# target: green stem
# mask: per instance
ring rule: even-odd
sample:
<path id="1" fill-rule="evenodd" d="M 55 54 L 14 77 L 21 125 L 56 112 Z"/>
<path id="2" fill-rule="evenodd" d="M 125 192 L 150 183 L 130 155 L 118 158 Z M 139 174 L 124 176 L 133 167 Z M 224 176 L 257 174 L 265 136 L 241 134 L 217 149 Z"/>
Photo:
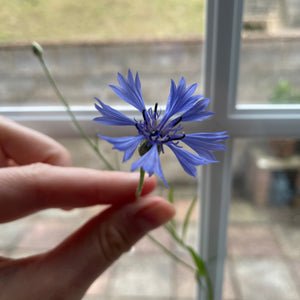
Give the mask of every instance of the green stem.
<path id="1" fill-rule="evenodd" d="M 176 262 L 181 264 L 190 270 L 194 272 L 198 271 L 195 268 L 184 261 L 172 252 L 169 250 L 162 244 L 151 235 L 149 234 L 146 236 L 163 251 L 168 255 L 173 258 Z"/>
<path id="2" fill-rule="evenodd" d="M 175 230 L 171 227 L 167 225 L 164 225 L 165 229 L 170 233 L 173 238 L 179 245 L 185 249 L 191 254 L 193 259 L 198 261 L 198 263 L 200 259 L 192 248 L 186 244 L 185 243 L 177 234 Z M 208 299 L 211 300 L 213 299 L 213 288 L 211 280 L 209 274 L 205 265 L 203 261 L 201 259 L 201 271 L 198 267 L 198 273 L 199 275 L 204 277 L 207 285 L 208 293 Z"/>
<path id="3" fill-rule="evenodd" d="M 140 178 L 138 187 L 136 193 L 136 199 L 138 199 L 140 197 L 143 186 L 145 174 L 145 172 L 143 168 L 140 168 Z"/>
<path id="4" fill-rule="evenodd" d="M 96 144 L 93 143 L 89 138 L 81 127 L 79 123 L 71 110 L 69 105 L 60 91 L 57 86 L 43 58 L 42 53 L 38 53 L 38 54 L 35 53 L 38 58 L 46 76 L 49 82 L 56 94 L 60 101 L 62 102 L 66 109 L 72 121 L 76 128 L 83 138 L 95 152 L 100 159 L 104 162 L 108 169 L 113 170 L 115 169 L 112 166 L 104 157 L 100 152 Z"/>

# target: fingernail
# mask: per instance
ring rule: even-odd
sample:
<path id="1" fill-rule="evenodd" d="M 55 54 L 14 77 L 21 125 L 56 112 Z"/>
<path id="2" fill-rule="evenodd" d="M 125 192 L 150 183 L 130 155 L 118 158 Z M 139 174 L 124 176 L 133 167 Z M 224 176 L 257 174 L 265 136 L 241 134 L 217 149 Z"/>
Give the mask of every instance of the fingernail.
<path id="1" fill-rule="evenodd" d="M 135 179 L 139 179 L 140 177 L 140 173 L 138 172 L 131 172 L 127 174 L 129 175 L 127 176 L 129 176 Z M 147 179 L 149 176 L 146 172 L 144 176 L 144 178 Z"/>
<path id="2" fill-rule="evenodd" d="M 138 172 L 132 172 L 128 173 L 128 176 L 133 179 L 138 180 L 140 176 L 140 173 Z"/>

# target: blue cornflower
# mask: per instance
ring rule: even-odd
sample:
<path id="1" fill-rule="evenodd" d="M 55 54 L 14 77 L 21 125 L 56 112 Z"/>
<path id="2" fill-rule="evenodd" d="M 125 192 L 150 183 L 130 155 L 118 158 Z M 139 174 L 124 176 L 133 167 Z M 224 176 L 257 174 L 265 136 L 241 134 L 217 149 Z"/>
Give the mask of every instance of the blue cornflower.
<path id="1" fill-rule="evenodd" d="M 182 77 L 177 86 L 172 79 L 169 97 L 167 103 L 165 113 L 162 115 L 157 103 L 152 108 L 146 109 L 141 92 L 141 85 L 138 73 L 136 73 L 135 80 L 129 69 L 127 79 L 118 72 L 118 78 L 119 86 L 110 85 L 111 88 L 119 98 L 130 104 L 140 111 L 142 115 L 142 120 L 136 120 L 128 117 L 104 103 L 97 98 L 95 98 L 99 103 L 94 105 L 102 115 L 93 120 L 103 125 L 124 126 L 135 126 L 138 134 L 134 136 L 119 137 L 115 138 L 100 135 L 98 136 L 114 145 L 113 149 L 117 149 L 124 152 L 124 161 L 129 160 L 137 148 L 139 148 L 140 158 L 133 163 L 131 169 L 133 171 L 140 168 L 149 173 L 150 177 L 154 172 L 162 179 L 167 186 L 162 170 L 159 157 L 160 152 L 164 153 L 164 147 L 167 146 L 172 150 L 185 171 L 192 176 L 196 176 L 196 166 L 217 162 L 211 151 L 226 150 L 226 146 L 217 142 L 227 139 L 226 132 L 208 133 L 198 133 L 184 134 L 181 123 L 191 121 L 202 121 L 214 114 L 205 110 L 209 102 L 208 98 L 203 99 L 202 95 L 193 95 L 197 88 L 197 84 L 186 87 L 185 79 Z M 181 143 L 184 143 L 192 149 L 196 153 L 192 153 L 182 148 Z"/>

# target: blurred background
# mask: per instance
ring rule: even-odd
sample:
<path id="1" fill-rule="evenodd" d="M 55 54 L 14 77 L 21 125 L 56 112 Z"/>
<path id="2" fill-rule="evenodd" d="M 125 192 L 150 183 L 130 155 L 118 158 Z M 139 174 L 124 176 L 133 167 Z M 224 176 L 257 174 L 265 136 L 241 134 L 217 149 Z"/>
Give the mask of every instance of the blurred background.
<path id="1" fill-rule="evenodd" d="M 60 105 L 44 76 L 41 68 L 31 51 L 31 42 L 35 40 L 44 47 L 46 60 L 57 83 L 70 104 L 91 107 L 95 96 L 110 104 L 122 104 L 107 85 L 117 83 L 116 72 L 126 73 L 129 68 L 140 73 L 144 101 L 150 105 L 157 101 L 164 105 L 168 97 L 171 77 L 177 82 L 184 75 L 188 84 L 199 83 L 198 92 L 202 94 L 203 70 L 203 53 L 206 16 L 205 0 L 151 0 L 87 0 L 83 1 L 59 0 L 0 0 L 0 106 L 27 110 L 54 105 Z M 223 299 L 230 300 L 276 299 L 297 300 L 300 295 L 300 141 L 295 139 L 278 138 L 237 138 L 233 140 L 232 183 L 232 194 L 228 232 L 228 254 L 226 263 Z M 245 0 L 244 5 L 242 36 L 236 107 L 273 105 L 277 109 L 300 105 L 300 2 L 296 0 Z M 143 240 L 137 245 L 133 254 L 128 254 L 95 283 L 88 292 L 85 299 L 109 299 L 113 300 L 140 299 L 168 300 L 173 299 L 192 300 L 195 296 L 194 276 L 172 262 L 147 240 Z M 0 254 L 15 257 L 28 255 L 51 248 L 97 211 L 99 207 L 66 213 L 55 210 L 49 210 L 16 222 L 3 225 L 0 231 Z M 176 193 L 177 221 L 181 225 L 189 202 L 197 193 L 197 182 L 183 172 L 171 155 L 167 154 L 162 161 L 166 179 L 179 189 Z M 103 165 L 99 163 L 81 138 L 56 138 L 71 151 L 75 165 L 103 169 Z M 105 153 L 124 170 L 129 170 L 130 164 L 121 164 L 122 158 L 105 143 L 99 142 Z M 197 246 L 198 219 L 196 210 L 192 217 L 187 241 Z M 154 234 L 170 247 L 182 254 L 160 228 Z M 159 185 L 158 192 L 167 193 Z"/>

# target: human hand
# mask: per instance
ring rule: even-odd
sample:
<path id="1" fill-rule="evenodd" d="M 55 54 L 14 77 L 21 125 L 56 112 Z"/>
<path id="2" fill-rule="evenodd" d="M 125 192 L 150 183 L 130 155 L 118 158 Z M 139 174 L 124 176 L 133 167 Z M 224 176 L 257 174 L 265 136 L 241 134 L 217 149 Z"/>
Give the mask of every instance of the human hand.
<path id="1" fill-rule="evenodd" d="M 145 180 L 141 198 L 135 201 L 135 193 L 139 179 L 138 174 L 117 172 L 101 171 L 70 167 L 71 161 L 69 153 L 59 144 L 53 140 L 37 132 L 0 117 L 0 223 L 9 222 L 40 210 L 50 208 L 69 208 L 84 207 L 99 204 L 110 204 L 108 208 L 93 218 L 54 249 L 44 253 L 20 259 L 12 259 L 0 257 L 0 299 L 32 299 L 81 299 L 85 292 L 95 279 L 106 269 L 124 252 L 130 249 L 132 245 L 149 231 L 166 222 L 174 215 L 174 210 L 170 203 L 158 197 L 147 195 L 155 188 L 156 182 L 153 177 Z"/>

